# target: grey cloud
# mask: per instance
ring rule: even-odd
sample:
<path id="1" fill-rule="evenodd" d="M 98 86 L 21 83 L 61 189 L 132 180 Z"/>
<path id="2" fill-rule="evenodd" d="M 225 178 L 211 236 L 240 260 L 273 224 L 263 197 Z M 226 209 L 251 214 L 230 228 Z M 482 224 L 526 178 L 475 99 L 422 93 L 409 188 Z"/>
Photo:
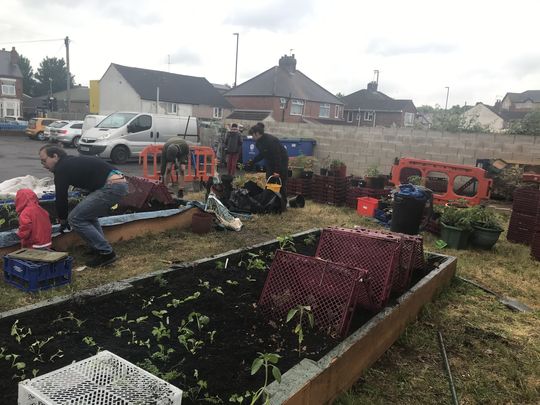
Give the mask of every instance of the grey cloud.
<path id="1" fill-rule="evenodd" d="M 443 43 L 398 43 L 389 41 L 385 39 L 375 39 L 370 41 L 367 47 L 367 52 L 377 54 L 384 56 L 394 56 L 408 54 L 436 54 L 452 52 L 456 47 L 452 45 Z"/>
<path id="2" fill-rule="evenodd" d="M 532 73 L 538 73 L 540 66 L 540 55 L 528 54 L 530 55 L 522 55 L 508 62 L 508 67 L 517 75 L 522 76 L 526 76 Z"/>
<path id="3" fill-rule="evenodd" d="M 313 14 L 315 6 L 313 1 L 307 0 L 298 0 L 294 1 L 286 0 L 280 0 L 252 9 L 246 8 L 239 10 L 235 10 L 233 15 L 229 15 L 225 20 L 226 23 L 246 28 L 261 29 L 265 29 L 274 32 L 290 32 L 295 31 L 297 26 L 306 18 Z"/>
<path id="4" fill-rule="evenodd" d="M 174 53 L 170 54 L 170 64 L 196 65 L 200 65 L 201 60 L 200 56 L 196 53 L 186 49 L 177 49 Z"/>

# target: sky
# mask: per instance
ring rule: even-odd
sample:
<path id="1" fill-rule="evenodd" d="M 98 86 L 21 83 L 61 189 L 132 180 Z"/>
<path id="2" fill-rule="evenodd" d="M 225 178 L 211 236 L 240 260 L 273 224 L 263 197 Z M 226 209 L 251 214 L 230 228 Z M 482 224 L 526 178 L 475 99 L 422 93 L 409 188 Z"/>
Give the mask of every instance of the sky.
<path id="1" fill-rule="evenodd" d="M 444 107 L 448 93 L 448 106 L 482 103 L 492 104 L 509 92 L 520 92 L 540 88 L 540 51 L 537 28 L 540 5 L 538 0 L 493 1 L 481 0 L 428 1 L 420 0 L 397 1 L 391 0 L 366 1 L 358 0 L 200 0 L 196 1 L 148 0 L 2 0 L 0 19 L 0 47 L 9 50 L 13 46 L 30 61 L 35 72 L 45 57 L 65 58 L 64 37 L 70 37 L 70 69 L 76 83 L 85 85 L 102 77 L 110 63 L 202 77 L 213 83 L 233 85 L 235 76 L 236 34 L 238 32 L 238 85 L 276 65 L 282 55 L 294 54 L 300 71 L 332 93 L 350 94 L 363 88 L 375 78 L 374 71 L 379 70 L 379 90 L 394 99 L 412 99 L 416 106 L 428 105 Z"/>

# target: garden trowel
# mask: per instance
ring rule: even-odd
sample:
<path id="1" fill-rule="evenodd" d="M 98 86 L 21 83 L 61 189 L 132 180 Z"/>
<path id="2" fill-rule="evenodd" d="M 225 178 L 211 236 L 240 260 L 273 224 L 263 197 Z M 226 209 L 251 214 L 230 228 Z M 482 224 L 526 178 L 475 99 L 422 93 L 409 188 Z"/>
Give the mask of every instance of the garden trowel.
<path id="1" fill-rule="evenodd" d="M 490 294 L 495 296 L 498 300 L 500 302 L 512 310 L 520 312 L 530 312 L 533 310 L 526 305 L 512 298 L 507 297 L 500 295 L 484 286 L 481 285 L 471 280 L 464 278 L 458 275 L 457 278 L 478 288 Z"/>

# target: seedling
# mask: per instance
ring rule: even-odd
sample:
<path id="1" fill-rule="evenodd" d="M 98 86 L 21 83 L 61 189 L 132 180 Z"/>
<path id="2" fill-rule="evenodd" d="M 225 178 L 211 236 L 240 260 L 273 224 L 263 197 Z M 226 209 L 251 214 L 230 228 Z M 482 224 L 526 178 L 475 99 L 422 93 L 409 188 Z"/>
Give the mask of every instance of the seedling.
<path id="1" fill-rule="evenodd" d="M 200 297 L 200 292 L 196 291 L 193 295 L 187 297 L 181 300 L 177 299 L 174 299 L 170 302 L 172 303 L 167 304 L 167 307 L 173 307 L 175 308 L 180 305 L 186 302 L 197 299 Z"/>
<path id="2" fill-rule="evenodd" d="M 253 362 L 251 368 L 251 375 L 255 375 L 264 365 L 265 375 L 264 385 L 257 390 L 254 394 L 251 401 L 251 405 L 254 405 L 258 399 L 262 397 L 265 405 L 270 403 L 270 395 L 267 390 L 269 375 L 269 370 L 271 369 L 272 374 L 277 382 L 280 383 L 281 381 L 281 373 L 278 367 L 275 366 L 281 357 L 279 355 L 272 353 L 260 353 L 259 351 L 258 356 Z"/>
<path id="3" fill-rule="evenodd" d="M 168 283 L 168 282 L 162 275 L 158 275 L 154 277 L 154 282 L 160 286 L 161 287 L 165 287 Z"/>
<path id="4" fill-rule="evenodd" d="M 310 246 L 315 244 L 316 240 L 316 238 L 314 234 L 309 234 L 311 235 L 306 236 L 303 241 L 306 246 Z"/>
<path id="5" fill-rule="evenodd" d="M 259 270 L 263 271 L 266 269 L 266 265 L 265 261 L 260 258 L 258 254 L 252 253 L 248 253 L 249 257 L 247 263 L 247 270 Z"/>
<path id="6" fill-rule="evenodd" d="M 304 314 L 307 318 L 310 326 L 312 329 L 314 326 L 314 317 L 310 306 L 306 306 L 298 305 L 298 306 L 290 310 L 287 315 L 286 321 L 287 323 L 293 319 L 297 314 L 298 322 L 293 331 L 297 335 L 298 339 L 298 350 L 299 356 L 301 355 L 302 343 L 304 339 L 304 333 L 303 326 Z"/>
<path id="7" fill-rule="evenodd" d="M 166 349 L 164 345 L 160 344 L 158 344 L 158 349 L 160 350 L 153 353 L 152 352 L 151 358 L 153 359 L 157 359 L 162 361 L 165 362 L 169 359 L 169 355 L 175 352 L 176 351 L 172 348 L 168 348 Z"/>
<path id="8" fill-rule="evenodd" d="M 191 312 L 188 316 L 188 323 L 190 323 L 194 320 L 195 320 L 198 330 L 201 331 L 203 327 L 209 323 L 210 322 L 210 318 L 209 317 L 197 312 Z"/>
<path id="9" fill-rule="evenodd" d="M 113 323 L 118 320 L 122 322 L 126 322 L 127 320 L 127 313 L 122 316 L 118 316 L 110 319 L 109 322 L 112 323 Z"/>
<path id="10" fill-rule="evenodd" d="M 150 313 L 155 316 L 159 318 L 159 319 L 163 319 L 163 316 L 167 314 L 168 312 L 167 310 L 163 310 L 157 311 L 159 310 L 154 310 Z"/>
<path id="11" fill-rule="evenodd" d="M 227 282 L 226 283 L 230 285 L 236 285 L 240 284 L 236 281 L 234 281 L 229 279 L 225 281 Z"/>
<path id="12" fill-rule="evenodd" d="M 213 287 L 211 290 L 211 291 L 221 295 L 224 295 L 224 293 L 221 286 L 216 286 L 218 287 Z"/>
<path id="13" fill-rule="evenodd" d="M 50 336 L 47 340 L 41 341 L 37 340 L 32 344 L 30 345 L 29 350 L 30 352 L 34 353 L 35 357 L 33 360 L 34 362 L 38 361 L 44 363 L 44 361 L 42 357 L 43 354 L 41 352 L 42 349 L 45 345 L 46 344 L 54 338 Z"/>
<path id="14" fill-rule="evenodd" d="M 28 336 L 32 334 L 31 330 L 30 328 L 26 328 L 26 332 L 24 327 L 18 327 L 18 324 L 19 320 L 17 319 L 14 323 L 11 328 L 11 336 L 14 336 L 16 341 L 20 344 L 21 340 Z"/>
<path id="15" fill-rule="evenodd" d="M 96 346 L 96 342 L 95 341 L 92 337 L 88 336 L 85 336 L 82 340 L 83 342 L 89 346 Z"/>
<path id="16" fill-rule="evenodd" d="M 225 263 L 222 261 L 216 261 L 215 266 L 216 264 L 216 270 L 221 270 L 225 269 Z"/>
<path id="17" fill-rule="evenodd" d="M 210 285 L 209 281 L 203 281 L 200 279 L 199 278 L 199 282 L 198 286 L 208 289 L 210 289 Z"/>
<path id="18" fill-rule="evenodd" d="M 246 391 L 243 395 L 241 394 L 232 394 L 230 398 L 229 397 L 229 402 L 231 402 L 241 404 L 245 401 L 243 400 L 248 398 L 253 394 L 249 391 Z"/>
<path id="19" fill-rule="evenodd" d="M 166 337 L 170 339 L 171 335 L 169 330 L 171 329 L 167 328 L 160 320 L 159 327 L 155 327 L 153 328 L 151 333 L 155 336 L 158 342 L 162 339 Z"/>
<path id="20" fill-rule="evenodd" d="M 276 238 L 279 244 L 279 249 L 284 250 L 289 250 L 295 252 L 296 252 L 295 243 L 291 235 L 284 235 L 282 236 L 277 236 Z"/>
<path id="21" fill-rule="evenodd" d="M 60 349 L 58 349 L 57 352 L 52 355 L 49 359 L 50 362 L 54 362 L 54 359 L 57 358 L 62 358 L 64 355 L 62 350 Z"/>
<path id="22" fill-rule="evenodd" d="M 153 302 L 155 298 L 154 295 L 147 300 L 143 299 L 143 304 L 141 308 L 142 309 L 144 309 L 148 307 L 153 304 Z"/>
<path id="23" fill-rule="evenodd" d="M 218 331 L 214 330 L 210 332 L 207 332 L 209 336 L 210 343 L 213 343 L 214 341 L 215 336 L 217 332 Z"/>
<path id="24" fill-rule="evenodd" d="M 13 353 L 5 356 L 5 359 L 8 361 L 12 360 L 11 361 L 11 366 L 12 368 L 16 368 L 18 370 L 24 369 L 26 366 L 27 365 L 23 362 L 17 362 L 17 358 L 18 358 L 21 356 Z"/>
<path id="25" fill-rule="evenodd" d="M 55 320 L 51 323 L 62 322 L 68 320 L 74 321 L 76 324 L 77 328 L 80 328 L 85 321 L 86 323 L 86 320 L 81 320 L 75 317 L 73 312 L 71 311 L 67 311 L 67 314 L 69 315 L 62 317 L 60 316 Z"/>
<path id="26" fill-rule="evenodd" d="M 256 279 L 249 276 L 248 277 L 247 275 L 245 279 L 250 282 L 255 282 L 256 280 Z"/>
<path id="27" fill-rule="evenodd" d="M 115 337 L 121 337 L 124 332 L 130 332 L 132 331 L 128 328 L 121 327 L 117 328 L 114 328 L 114 333 L 113 333 Z"/>

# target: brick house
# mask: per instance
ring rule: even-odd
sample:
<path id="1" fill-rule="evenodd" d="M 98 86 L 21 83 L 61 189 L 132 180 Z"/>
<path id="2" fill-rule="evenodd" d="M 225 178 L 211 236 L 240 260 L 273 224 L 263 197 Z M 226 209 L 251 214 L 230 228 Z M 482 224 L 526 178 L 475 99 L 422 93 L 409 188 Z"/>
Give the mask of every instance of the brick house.
<path id="1" fill-rule="evenodd" d="M 245 117 L 254 117 L 263 118 L 281 122 L 303 122 L 310 121 L 341 122 L 343 118 L 343 102 L 338 98 L 308 77 L 296 68 L 296 61 L 294 54 L 289 56 L 285 55 L 280 58 L 278 66 L 273 67 L 230 90 L 223 95 L 234 106 L 235 112 L 227 118 L 241 119 Z"/>
<path id="2" fill-rule="evenodd" d="M 364 126 L 380 126 L 389 127 L 393 126 L 402 127 L 410 127 L 414 126 L 417 110 L 412 100 L 396 100 L 377 90 L 378 85 L 377 82 L 369 82 L 366 88 L 341 98 L 345 105 L 344 110 L 344 119 L 349 125 Z"/>
<path id="3" fill-rule="evenodd" d="M 12 51 L 7 51 L 4 49 L 0 50 L 0 117 L 9 116 L 22 116 L 23 81 L 23 76 L 19 66 L 19 55 L 13 46 Z"/>

